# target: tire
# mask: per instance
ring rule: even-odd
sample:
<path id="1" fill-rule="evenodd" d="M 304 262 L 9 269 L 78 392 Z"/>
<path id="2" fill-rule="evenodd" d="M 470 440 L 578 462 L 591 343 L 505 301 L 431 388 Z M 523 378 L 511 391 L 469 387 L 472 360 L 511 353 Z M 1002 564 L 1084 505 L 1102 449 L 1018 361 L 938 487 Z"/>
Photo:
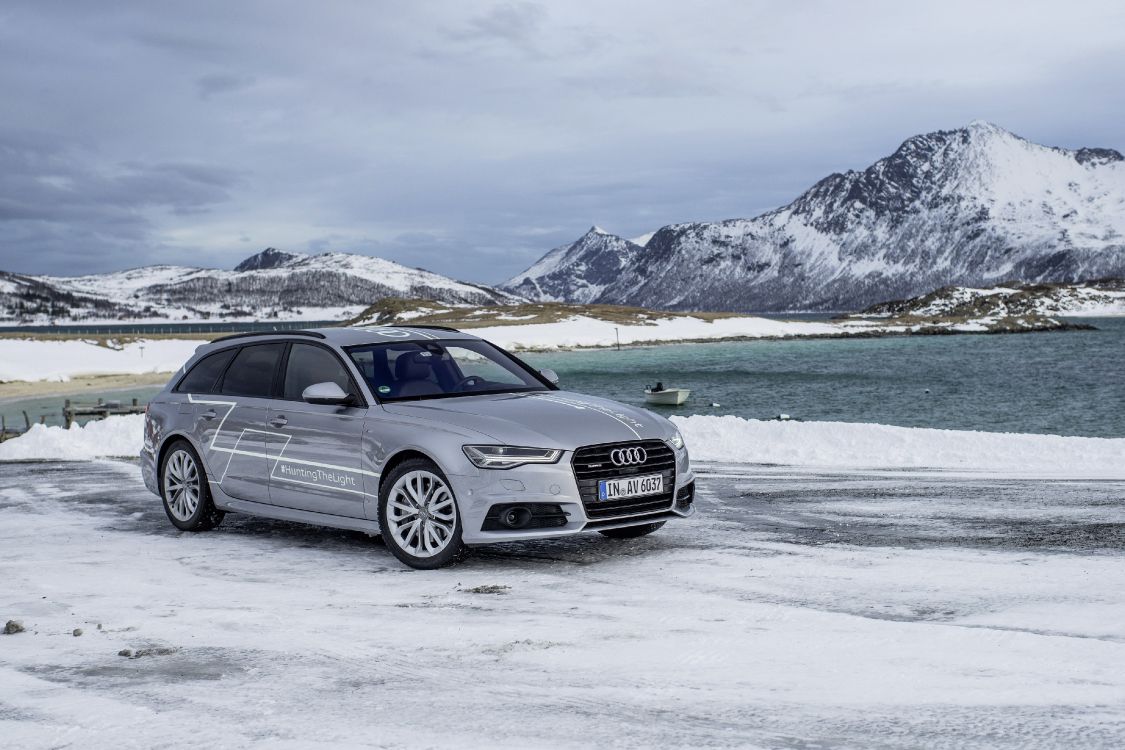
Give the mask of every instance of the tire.
<path id="1" fill-rule="evenodd" d="M 195 449 L 186 441 L 181 439 L 174 442 L 165 453 L 160 465 L 159 482 L 165 513 L 173 525 L 184 531 L 204 531 L 212 529 L 220 524 L 225 514 L 214 507 L 205 469 Z"/>
<path id="2" fill-rule="evenodd" d="M 455 496 L 445 476 L 433 462 L 426 459 L 418 458 L 404 461 L 394 468 L 381 484 L 379 502 L 379 518 L 381 534 L 386 546 L 398 560 L 413 568 L 427 570 L 440 568 L 458 561 L 465 556 L 467 549 L 462 540 L 462 523 Z"/>
<path id="3" fill-rule="evenodd" d="M 662 528 L 666 522 L 656 522 L 647 524 L 604 530 L 598 532 L 605 536 L 614 539 L 630 539 L 642 537 L 652 533 Z"/>

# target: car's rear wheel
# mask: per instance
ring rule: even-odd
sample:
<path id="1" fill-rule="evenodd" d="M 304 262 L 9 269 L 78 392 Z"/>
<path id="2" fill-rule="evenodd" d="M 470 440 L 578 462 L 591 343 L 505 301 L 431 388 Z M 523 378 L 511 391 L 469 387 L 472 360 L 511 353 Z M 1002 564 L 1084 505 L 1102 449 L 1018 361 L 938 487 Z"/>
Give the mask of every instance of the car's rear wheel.
<path id="1" fill-rule="evenodd" d="M 666 522 L 656 522 L 647 524 L 611 529 L 601 530 L 600 533 L 607 537 L 615 539 L 631 539 L 641 537 L 652 533 L 658 530 L 664 526 Z"/>
<path id="2" fill-rule="evenodd" d="M 216 509 L 213 503 L 205 470 L 194 448 L 187 441 L 179 440 L 166 451 L 161 464 L 160 479 L 161 496 L 166 514 L 171 522 L 179 529 L 187 531 L 202 531 L 212 529 L 222 521 L 224 513 Z"/>
<path id="3" fill-rule="evenodd" d="M 466 548 L 462 540 L 462 526 L 454 493 L 439 468 L 429 460 L 418 458 L 405 461 L 394 468 L 381 485 L 379 509 L 380 527 L 385 544 L 400 561 L 416 569 L 436 569 L 455 562 L 465 555 Z"/>

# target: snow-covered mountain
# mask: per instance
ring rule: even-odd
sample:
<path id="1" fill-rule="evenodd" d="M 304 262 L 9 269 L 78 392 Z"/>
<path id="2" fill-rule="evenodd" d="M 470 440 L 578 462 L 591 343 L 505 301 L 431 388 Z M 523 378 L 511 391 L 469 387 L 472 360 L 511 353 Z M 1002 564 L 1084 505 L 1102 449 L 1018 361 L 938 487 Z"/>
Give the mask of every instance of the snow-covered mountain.
<path id="1" fill-rule="evenodd" d="M 0 272 L 0 320 L 30 324 L 131 320 L 136 321 L 260 320 L 265 319 L 306 320 L 348 319 L 381 298 L 426 298 L 453 304 L 502 304 L 519 300 L 510 294 L 489 287 L 462 282 L 423 270 L 410 268 L 380 258 L 342 253 L 327 253 L 313 256 L 268 249 L 241 262 L 234 271 L 173 266 L 152 266 L 119 272 L 77 277 L 29 276 Z"/>
<path id="2" fill-rule="evenodd" d="M 614 279 L 633 268 L 643 250 L 642 246 L 608 233 L 594 225 L 590 230 L 575 242 L 555 248 L 522 274 L 505 283 L 502 288 L 525 297 L 541 301 L 563 301 L 577 303 L 591 303 L 601 298 Z"/>
<path id="3" fill-rule="evenodd" d="M 1125 276 L 1125 160 L 1116 150 L 1089 148 L 1071 150 L 1037 145 L 987 122 L 974 122 L 965 128 L 911 137 L 894 153 L 862 171 L 829 175 L 788 205 L 752 219 L 668 225 L 655 233 L 639 254 L 614 236 L 601 236 L 602 258 L 587 238 L 555 250 L 503 287 L 540 300 L 585 301 L 687 309 L 766 310 L 851 310 L 885 300 L 906 298 L 947 285 L 983 286 L 1010 279 L 1024 282 L 1073 281 Z"/>

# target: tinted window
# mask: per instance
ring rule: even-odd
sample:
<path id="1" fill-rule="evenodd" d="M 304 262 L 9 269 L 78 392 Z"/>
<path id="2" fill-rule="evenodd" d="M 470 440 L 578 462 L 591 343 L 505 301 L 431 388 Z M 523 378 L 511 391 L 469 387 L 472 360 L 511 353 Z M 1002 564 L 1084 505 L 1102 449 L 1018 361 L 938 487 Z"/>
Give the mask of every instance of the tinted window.
<path id="1" fill-rule="evenodd" d="M 281 343 L 249 346 L 242 348 L 232 363 L 223 380 L 221 394 L 266 398 L 272 397 L 273 384 L 280 357 L 285 345 Z"/>
<path id="2" fill-rule="evenodd" d="M 326 382 L 332 382 L 339 386 L 346 393 L 354 392 L 349 375 L 337 357 L 327 349 L 313 345 L 294 343 L 291 348 L 287 365 L 284 388 L 284 399 L 301 400 L 304 390 L 311 385 Z"/>
<path id="3" fill-rule="evenodd" d="M 235 353 L 236 349 L 229 349 L 208 355 L 195 364 L 181 381 L 176 390 L 180 392 L 201 393 L 212 393 L 217 380 Z"/>

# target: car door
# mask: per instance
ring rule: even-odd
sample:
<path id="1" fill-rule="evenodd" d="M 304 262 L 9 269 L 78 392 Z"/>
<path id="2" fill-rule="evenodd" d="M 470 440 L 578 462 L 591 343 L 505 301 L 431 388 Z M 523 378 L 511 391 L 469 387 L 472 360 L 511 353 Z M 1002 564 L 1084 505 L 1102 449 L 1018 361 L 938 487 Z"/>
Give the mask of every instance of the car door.
<path id="1" fill-rule="evenodd" d="M 199 417 L 215 427 L 204 430 L 211 438 L 204 443 L 209 455 L 208 465 L 212 478 L 226 494 L 239 499 L 264 503 L 269 503 L 267 438 L 269 409 L 285 345 L 284 341 L 244 346 L 232 360 L 214 394 L 198 400 L 196 405 L 206 407 Z"/>
<path id="2" fill-rule="evenodd" d="M 270 487 L 271 502 L 275 505 L 331 515 L 364 518 L 364 472 L 361 463 L 364 422 L 367 410 L 361 393 L 338 355 L 328 347 L 317 344 L 294 342 L 290 347 L 283 374 L 281 393 L 270 408 L 268 445 L 271 456 Z M 302 393 L 312 384 L 333 382 L 354 399 L 351 405 L 310 404 L 303 400 Z"/>

